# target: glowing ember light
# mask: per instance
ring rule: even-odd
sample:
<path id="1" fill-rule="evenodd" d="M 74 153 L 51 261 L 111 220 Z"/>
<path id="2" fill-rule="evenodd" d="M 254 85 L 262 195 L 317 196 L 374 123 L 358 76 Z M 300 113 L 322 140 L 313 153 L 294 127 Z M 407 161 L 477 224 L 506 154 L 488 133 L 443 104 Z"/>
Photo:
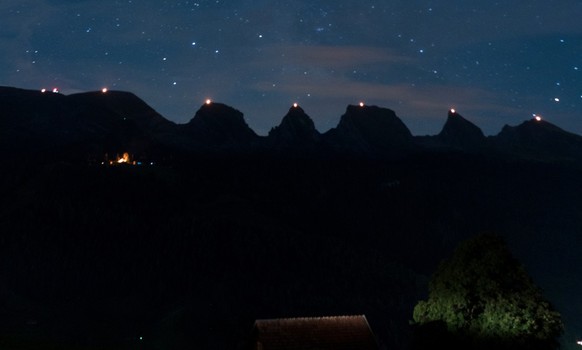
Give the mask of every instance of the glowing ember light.
<path id="1" fill-rule="evenodd" d="M 107 88 L 103 88 L 101 91 L 103 92 L 101 93 L 107 93 L 108 91 L 108 89 Z"/>
<path id="2" fill-rule="evenodd" d="M 130 158 L 129 153 L 125 152 L 121 158 L 118 158 L 117 163 L 121 164 L 124 163 L 128 163 L 130 162 Z"/>
<path id="3" fill-rule="evenodd" d="M 44 87 L 42 90 L 41 88 L 41 93 L 45 93 L 46 91 L 46 90 Z"/>
<path id="4" fill-rule="evenodd" d="M 364 102 L 360 102 L 359 105 L 360 107 L 364 107 Z"/>
<path id="5" fill-rule="evenodd" d="M 59 93 L 59 92 L 58 88 L 53 88 L 52 91 L 54 93 Z"/>
<path id="6" fill-rule="evenodd" d="M 211 99 L 207 99 L 205 102 L 205 104 L 209 105 L 213 102 L 212 101 Z"/>
<path id="7" fill-rule="evenodd" d="M 456 112 L 456 111 L 453 107 L 451 110 L 450 108 L 450 113 L 453 114 L 457 113 Z"/>
<path id="8" fill-rule="evenodd" d="M 295 108 L 297 108 L 298 107 L 298 103 L 294 103 L 293 106 Z"/>

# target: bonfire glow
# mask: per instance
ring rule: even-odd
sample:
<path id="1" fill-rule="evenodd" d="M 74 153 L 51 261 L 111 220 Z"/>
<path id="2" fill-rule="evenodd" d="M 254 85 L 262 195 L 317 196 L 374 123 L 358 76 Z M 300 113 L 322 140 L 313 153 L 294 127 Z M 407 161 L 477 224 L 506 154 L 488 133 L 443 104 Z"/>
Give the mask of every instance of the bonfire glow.
<path id="1" fill-rule="evenodd" d="M 122 157 L 118 158 L 117 163 L 121 164 L 124 163 L 128 163 L 130 162 L 130 158 L 129 153 L 125 152 Z"/>

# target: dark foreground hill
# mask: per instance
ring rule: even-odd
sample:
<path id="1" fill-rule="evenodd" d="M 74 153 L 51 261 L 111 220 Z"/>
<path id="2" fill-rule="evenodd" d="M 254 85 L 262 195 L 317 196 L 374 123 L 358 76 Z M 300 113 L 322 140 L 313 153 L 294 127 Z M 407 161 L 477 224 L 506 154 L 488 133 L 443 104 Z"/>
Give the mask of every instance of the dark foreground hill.
<path id="1" fill-rule="evenodd" d="M 188 127 L 166 122 L 132 95 L 41 96 L 35 92 L 19 93 L 3 100 L 1 117 L 3 150 L 10 150 L 0 175 L 0 343 L 2 348 L 134 349 L 241 348 L 256 319 L 301 316 L 366 314 L 383 348 L 406 349 L 413 305 L 426 296 L 428 276 L 461 239 L 489 230 L 500 233 L 562 315 L 566 325 L 565 344 L 570 347 L 580 328 L 580 283 L 582 215 L 582 187 L 578 186 L 582 171 L 574 150 L 580 137 L 567 133 L 568 146 L 554 148 L 568 155 L 559 159 L 542 152 L 562 141 L 564 130 L 532 121 L 481 141 L 483 148 L 468 150 L 462 136 L 467 131 L 480 134 L 464 120 L 455 121 L 433 140 L 420 140 L 408 134 L 390 110 L 378 108 L 343 130 L 346 139 L 331 139 L 314 131 L 305 112 L 292 109 L 269 138 L 256 136 L 246 125 L 239 112 L 225 105 L 203 106 Z M 137 143 L 166 160 L 139 165 L 112 165 L 86 161 L 87 157 L 70 146 L 68 139 L 83 145 L 85 136 L 93 140 L 87 149 L 94 150 L 115 135 L 124 118 L 132 123 L 112 145 L 112 152 L 133 151 L 125 136 L 134 134 Z M 50 149 L 54 124 L 62 118 L 65 126 L 69 110 L 76 110 L 83 133 L 68 128 Z M 393 140 L 383 140 L 379 130 L 399 129 Z M 294 137 L 315 141 L 307 148 L 295 148 Z M 116 101 L 133 101 L 130 106 L 112 101 L 96 106 L 94 98 L 112 98 Z M 370 129 L 364 124 L 384 117 L 384 128 Z M 44 106 L 44 112 L 35 114 L 40 108 L 16 102 L 22 98 Z M 366 111 L 348 107 L 346 120 Z M 100 113 L 111 113 L 109 125 L 98 118 Z M 305 149 L 319 149 L 317 155 L 305 157 Z M 27 143 L 21 137 L 33 131 L 36 136 Z M 280 151 L 263 152 L 266 143 Z M 357 149 L 346 146 L 351 143 L 363 146 Z M 84 112 L 85 105 L 98 112 Z M 390 153 L 399 147 L 404 154 Z"/>

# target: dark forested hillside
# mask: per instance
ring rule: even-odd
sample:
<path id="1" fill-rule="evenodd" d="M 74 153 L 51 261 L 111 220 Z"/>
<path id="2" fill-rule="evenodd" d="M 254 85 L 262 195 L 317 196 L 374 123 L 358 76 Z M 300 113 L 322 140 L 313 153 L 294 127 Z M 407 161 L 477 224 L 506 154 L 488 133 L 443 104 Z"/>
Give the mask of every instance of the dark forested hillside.
<path id="1" fill-rule="evenodd" d="M 231 348 L 242 341 L 255 318 L 366 313 L 383 344 L 390 348 L 403 348 L 407 343 L 408 322 L 413 305 L 426 291 L 426 278 L 460 240 L 480 231 L 493 230 L 506 236 L 543 287 L 565 261 L 558 250 L 581 228 L 580 189 L 575 186 L 581 170 L 539 163 L 506 163 L 495 159 L 460 156 L 429 155 L 393 162 L 342 159 L 323 161 L 265 158 L 192 158 L 172 166 L 83 166 L 66 163 L 16 165 L 2 174 L 1 233 L 3 321 L 12 336 L 92 344 L 110 343 L 128 345 L 142 335 L 151 346 L 174 341 L 177 347 L 194 343 L 212 348 Z M 544 265 L 537 265 L 538 255 L 543 255 Z"/>

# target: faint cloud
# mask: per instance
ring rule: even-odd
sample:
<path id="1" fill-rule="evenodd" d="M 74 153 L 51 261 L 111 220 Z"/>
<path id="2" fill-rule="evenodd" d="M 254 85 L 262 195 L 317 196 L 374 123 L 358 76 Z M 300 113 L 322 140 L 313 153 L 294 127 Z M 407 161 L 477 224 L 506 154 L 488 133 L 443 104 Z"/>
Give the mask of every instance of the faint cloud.
<path id="1" fill-rule="evenodd" d="M 355 67 L 374 64 L 397 64 L 410 63 L 412 60 L 408 57 L 393 52 L 385 48 L 350 46 L 314 46 L 292 45 L 290 46 L 276 46 L 265 49 L 266 53 L 266 57 L 278 59 L 287 63 L 309 66 L 315 68 L 321 68 L 321 67 L 338 69 L 355 66 Z"/>

